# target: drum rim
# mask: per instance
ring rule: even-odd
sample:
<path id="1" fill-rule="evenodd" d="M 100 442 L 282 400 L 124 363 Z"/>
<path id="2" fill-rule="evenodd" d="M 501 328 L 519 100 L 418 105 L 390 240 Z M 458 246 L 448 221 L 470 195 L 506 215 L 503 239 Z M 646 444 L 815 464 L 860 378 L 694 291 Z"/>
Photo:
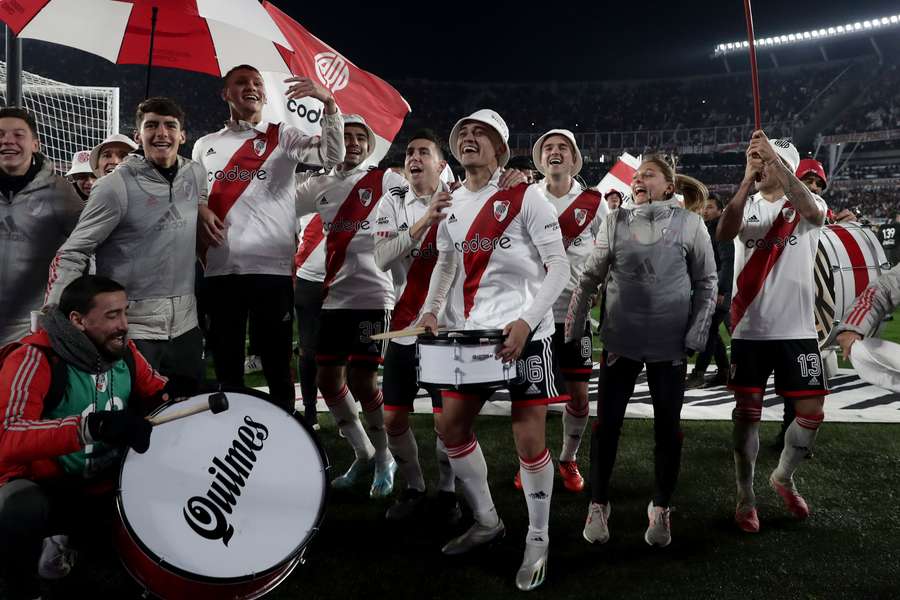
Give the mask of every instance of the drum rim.
<path id="1" fill-rule="evenodd" d="M 501 342 L 506 338 L 502 329 L 467 330 L 461 329 L 459 330 L 449 330 L 440 332 L 435 336 L 420 336 L 417 342 L 421 345 L 443 346 L 458 345 L 479 345 L 478 339 L 488 338 L 494 341 Z M 458 334 L 453 337 L 449 334 Z"/>
<path id="2" fill-rule="evenodd" d="M 487 390 L 493 392 L 504 389 L 507 389 L 510 384 L 511 379 L 500 382 L 486 383 L 473 383 L 457 385 L 453 384 L 429 383 L 419 383 L 420 386 L 425 387 L 432 388 L 439 391 L 454 391 L 463 393 L 470 392 L 477 392 Z"/>
<path id="3" fill-rule="evenodd" d="M 324 483 L 321 503 L 308 536 L 281 561 L 267 569 L 250 574 L 233 577 L 215 577 L 189 572 L 162 559 L 147 547 L 141 538 L 137 535 L 128 519 L 123 507 L 121 482 L 127 454 L 133 451 L 129 448 L 122 456 L 116 490 L 116 512 L 130 540 L 153 562 L 161 568 L 189 581 L 200 583 L 224 585 L 246 583 L 272 575 L 285 568 L 292 560 L 294 565 L 287 569 L 284 577 L 278 578 L 278 584 L 290 574 L 299 562 L 307 548 L 321 528 L 331 490 L 329 475 L 331 465 L 323 446 L 317 434 L 306 422 L 295 408 L 290 411 L 279 405 L 267 394 L 258 390 L 237 386 L 220 385 L 198 392 L 191 397 L 217 392 L 243 393 L 266 401 L 289 414 L 309 434 L 314 446 L 318 453 L 323 466 L 322 470 Z M 154 416 L 177 401 L 173 399 L 156 408 L 149 416 Z M 149 582 L 138 581 L 142 585 L 149 586 Z"/>

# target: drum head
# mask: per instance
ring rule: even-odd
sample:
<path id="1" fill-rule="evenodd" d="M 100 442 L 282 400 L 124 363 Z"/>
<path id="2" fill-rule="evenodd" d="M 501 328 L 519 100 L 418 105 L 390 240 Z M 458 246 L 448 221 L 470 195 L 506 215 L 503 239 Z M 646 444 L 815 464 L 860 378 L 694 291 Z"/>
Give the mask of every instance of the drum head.
<path id="1" fill-rule="evenodd" d="M 327 490 L 326 458 L 319 444 L 299 420 L 257 392 L 227 392 L 229 410 L 215 415 L 208 411 L 154 427 L 150 448 L 144 455 L 129 451 L 121 469 L 118 508 L 125 528 L 142 550 L 166 569 L 192 580 L 223 583 L 256 578 L 287 563 L 299 554 L 322 520 Z M 177 403 L 169 403 L 156 412 L 161 414 L 208 402 L 208 393 Z"/>
<path id="2" fill-rule="evenodd" d="M 815 319 L 818 341 L 821 347 L 831 332 L 836 321 L 837 312 L 834 273 L 832 269 L 830 254 L 824 244 L 829 243 L 820 240 L 815 260 L 814 271 L 816 289 L 815 312 Z"/>

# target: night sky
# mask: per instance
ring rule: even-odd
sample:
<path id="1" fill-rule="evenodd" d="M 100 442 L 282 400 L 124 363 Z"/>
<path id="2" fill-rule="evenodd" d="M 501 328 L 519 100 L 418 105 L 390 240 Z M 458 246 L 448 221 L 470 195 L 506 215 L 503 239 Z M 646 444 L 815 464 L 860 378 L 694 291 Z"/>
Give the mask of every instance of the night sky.
<path id="1" fill-rule="evenodd" d="M 493 80 L 497 81 L 623 79 L 691 74 L 707 71 L 721 72 L 723 68 L 707 58 L 717 43 L 746 39 L 742 0 L 688 0 L 672 2 L 595 1 L 530 3 L 497 1 L 419 2 L 380 2 L 348 0 L 328 9 L 329 4 L 274 0 L 275 4 L 361 67 L 389 79 L 412 77 L 442 80 Z M 789 33 L 900 13 L 900 2 L 893 0 L 753 0 L 753 12 L 757 37 Z"/>

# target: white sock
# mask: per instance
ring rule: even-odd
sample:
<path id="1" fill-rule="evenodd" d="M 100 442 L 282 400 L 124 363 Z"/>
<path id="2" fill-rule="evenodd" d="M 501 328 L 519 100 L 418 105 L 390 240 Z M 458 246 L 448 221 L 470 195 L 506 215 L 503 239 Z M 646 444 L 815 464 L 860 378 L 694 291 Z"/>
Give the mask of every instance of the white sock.
<path id="1" fill-rule="evenodd" d="M 496 527 L 499 520 L 491 495 L 487 480 L 487 466 L 480 446 L 477 442 L 477 438 L 473 435 L 469 441 L 457 447 L 447 447 L 447 452 L 453 472 L 460 481 L 463 492 L 477 522 L 486 527 Z"/>
<path id="2" fill-rule="evenodd" d="M 755 406 L 737 406 L 733 412 L 733 439 L 735 470 L 738 500 L 738 504 L 742 506 L 755 506 L 755 495 L 753 489 L 753 483 L 756 459 L 759 451 L 759 421 L 761 417 L 761 405 Z"/>
<path id="3" fill-rule="evenodd" d="M 574 413 L 570 411 L 573 409 L 567 405 L 562 417 L 563 427 L 563 440 L 562 451 L 559 457 L 560 462 L 570 462 L 574 461 L 581 443 L 584 431 L 589 418 L 589 408 L 587 405 L 580 410 L 576 409 Z"/>
<path id="4" fill-rule="evenodd" d="M 376 461 L 380 463 L 386 463 L 393 459 L 388 449 L 388 444 L 387 435 L 384 424 L 383 405 L 383 398 L 382 391 L 379 389 L 373 398 L 362 403 L 363 413 L 363 418 L 366 423 L 366 430 L 375 449 L 375 453 Z"/>
<path id="5" fill-rule="evenodd" d="M 447 449 L 440 435 L 436 431 L 435 447 L 438 466 L 439 477 L 438 486 L 439 491 L 455 493 L 455 476 L 452 469 Z"/>
<path id="6" fill-rule="evenodd" d="M 545 546 L 549 544 L 549 524 L 550 508 L 553 486 L 554 470 L 549 450 L 545 448 L 543 452 L 533 459 L 525 459 L 520 457 L 520 468 L 522 487 L 525 496 L 529 518 L 529 525 L 526 540 L 527 544 Z"/>
<path id="7" fill-rule="evenodd" d="M 424 492 L 426 487 L 418 457 L 418 449 L 416 439 L 411 428 L 407 427 L 405 431 L 398 435 L 388 435 L 389 450 L 397 462 L 399 470 L 406 482 L 408 488 Z"/>
<path id="8" fill-rule="evenodd" d="M 358 412 L 352 395 L 345 384 L 335 398 L 325 398 L 326 403 L 339 429 L 354 450 L 357 459 L 368 460 L 374 456 L 375 450 L 364 430 L 358 416 Z"/>
<path id="9" fill-rule="evenodd" d="M 824 414 L 812 415 L 802 415 L 798 413 L 786 431 L 784 445 L 778 465 L 772 475 L 780 482 L 790 482 L 794 473 L 799 465 L 804 459 L 807 453 L 812 447 L 816 437 L 818 429 L 824 418 Z"/>

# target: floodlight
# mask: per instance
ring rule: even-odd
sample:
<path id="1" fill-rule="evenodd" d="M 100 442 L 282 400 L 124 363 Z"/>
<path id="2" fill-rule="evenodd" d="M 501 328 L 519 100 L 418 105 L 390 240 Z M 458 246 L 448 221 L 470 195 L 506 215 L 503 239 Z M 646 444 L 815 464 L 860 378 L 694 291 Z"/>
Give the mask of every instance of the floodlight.
<path id="1" fill-rule="evenodd" d="M 900 14 L 871 19 L 823 28 L 756 39 L 756 44 L 762 47 L 800 42 L 850 34 L 883 27 L 900 25 Z M 741 51 L 749 46 L 749 42 L 745 41 L 735 41 L 715 45 L 715 55 L 717 56 L 735 51 Z"/>

